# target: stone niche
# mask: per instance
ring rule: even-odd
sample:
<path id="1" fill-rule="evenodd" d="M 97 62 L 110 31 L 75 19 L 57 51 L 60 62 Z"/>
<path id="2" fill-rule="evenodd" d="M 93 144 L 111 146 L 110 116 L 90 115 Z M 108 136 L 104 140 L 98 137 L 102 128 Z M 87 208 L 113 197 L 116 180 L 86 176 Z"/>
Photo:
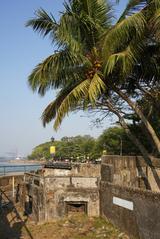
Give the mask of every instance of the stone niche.
<path id="1" fill-rule="evenodd" d="M 74 202 L 76 201 L 67 201 L 69 202 L 65 202 L 65 211 L 67 215 L 71 213 L 78 212 L 86 213 L 87 215 L 88 202 L 80 201 Z"/>

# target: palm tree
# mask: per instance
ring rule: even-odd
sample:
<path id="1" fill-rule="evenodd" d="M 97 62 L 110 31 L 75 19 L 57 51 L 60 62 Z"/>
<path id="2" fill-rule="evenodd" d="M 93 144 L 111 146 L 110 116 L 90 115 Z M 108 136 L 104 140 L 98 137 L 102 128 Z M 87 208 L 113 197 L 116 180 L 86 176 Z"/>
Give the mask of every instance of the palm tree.
<path id="1" fill-rule="evenodd" d="M 106 65 L 105 69 L 106 77 L 112 75 L 115 70 L 117 75 L 119 75 L 113 84 L 114 91 L 125 101 L 126 101 L 131 108 L 139 117 L 147 129 L 160 154 L 160 142 L 153 128 L 138 105 L 132 101 L 128 94 L 132 89 L 132 98 L 134 97 L 135 89 L 139 90 L 152 98 L 154 96 L 151 92 L 155 86 L 155 84 L 159 86 L 159 50 L 159 42 L 157 41 L 159 33 L 158 24 L 159 19 L 160 4 L 160 0 L 142 1 L 137 1 L 131 0 L 125 10 L 117 24 L 106 35 L 103 50 L 104 57 L 106 60 Z"/>
<path id="2" fill-rule="evenodd" d="M 32 26 L 34 30 L 40 32 L 43 36 L 50 35 L 53 42 L 58 46 L 57 51 L 46 59 L 35 68 L 29 77 L 29 84 L 33 91 L 38 91 L 39 94 L 44 95 L 49 88 L 59 89 L 59 92 L 55 100 L 47 107 L 42 116 L 43 122 L 45 124 L 49 122 L 56 117 L 55 124 L 55 128 L 57 128 L 68 111 L 75 109 L 77 104 L 81 104 L 88 101 L 88 91 L 90 100 L 94 98 L 94 94 L 101 93 L 102 88 L 104 88 L 104 84 L 99 75 L 99 71 L 100 65 L 97 47 L 99 47 L 99 42 L 104 32 L 108 30 L 111 24 L 111 7 L 103 0 L 82 0 L 84 1 L 75 0 L 68 3 L 70 4 L 65 4 L 65 11 L 62 15 L 59 22 L 57 22 L 52 15 L 50 16 L 42 9 L 38 10 L 36 14 L 36 18 L 28 21 L 26 26 Z M 91 87 L 89 92 L 87 87 Z M 95 92 L 91 90 L 93 88 L 95 88 Z"/>
<path id="3" fill-rule="evenodd" d="M 65 10 L 58 23 L 52 15 L 48 15 L 43 9 L 38 10 L 35 18 L 28 21 L 27 26 L 30 26 L 44 36 L 50 35 L 52 42 L 56 44 L 58 50 L 46 59 L 35 68 L 29 77 L 29 83 L 33 91 L 38 91 L 39 94 L 44 95 L 48 89 L 59 89 L 56 99 L 47 106 L 43 113 L 42 118 L 44 125 L 55 119 L 54 127 L 57 129 L 65 116 L 69 111 L 73 111 L 80 107 L 85 110 L 90 105 L 94 108 L 98 99 L 103 104 L 104 98 L 107 103 L 108 98 L 116 94 L 127 103 L 136 113 L 142 121 L 148 130 L 160 154 L 160 142 L 154 130 L 139 107 L 131 100 L 130 96 L 133 97 L 135 92 L 135 87 L 142 87 L 144 83 L 155 80 L 159 72 L 154 57 L 146 54 L 143 59 L 142 54 L 150 47 L 149 40 L 153 41 L 153 32 L 148 26 L 152 23 L 154 31 L 154 35 L 159 38 L 158 28 L 159 16 L 159 7 L 158 0 L 146 1 L 130 0 L 125 10 L 122 15 L 116 23 L 112 24 L 111 6 L 104 0 L 73 0 L 65 4 Z M 136 78 L 136 83 L 134 86 L 129 83 L 134 81 L 129 79 L 134 77 Z M 153 67 L 146 67 L 144 63 L 148 62 Z M 128 91 L 132 89 L 132 94 Z"/>

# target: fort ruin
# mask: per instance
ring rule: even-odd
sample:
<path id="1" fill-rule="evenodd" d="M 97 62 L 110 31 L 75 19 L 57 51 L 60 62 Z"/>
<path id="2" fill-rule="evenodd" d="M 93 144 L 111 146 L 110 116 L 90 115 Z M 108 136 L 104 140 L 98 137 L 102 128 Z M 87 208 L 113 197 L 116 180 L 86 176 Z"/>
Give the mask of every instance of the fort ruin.
<path id="1" fill-rule="evenodd" d="M 71 169 L 61 169 L 57 167 L 53 168 L 45 168 L 42 174 L 25 174 L 25 177 L 22 189 L 21 195 L 23 195 L 21 198 L 21 203 L 25 210 L 31 214 L 31 216 L 35 222 L 43 222 L 50 221 L 62 217 L 71 212 L 78 211 L 82 211 L 88 214 L 88 216 L 99 216 L 99 194 L 100 172 L 100 165 L 80 164 L 74 164 Z"/>
<path id="2" fill-rule="evenodd" d="M 14 194 L 13 191 L 13 176 L 4 177 L 0 178 L 0 185 L 3 190 L 10 191 L 10 197 L 18 198 L 23 209 L 28 213 L 30 218 L 36 223 L 41 223 L 54 220 L 70 213 L 79 212 L 83 212 L 91 216 L 101 216 L 110 220 L 122 230 L 136 238 L 145 239 L 160 239 L 160 228 L 159 224 L 160 212 L 160 191 L 159 187 L 160 167 L 159 159 L 153 159 L 150 165 L 146 164 L 142 157 L 128 156 L 124 157 L 107 155 L 102 157 L 102 164 L 73 164 L 70 169 L 54 168 L 46 168 L 41 173 L 27 174 L 23 176 L 18 176 L 14 178 Z M 18 187 L 18 194 L 16 193 Z"/>

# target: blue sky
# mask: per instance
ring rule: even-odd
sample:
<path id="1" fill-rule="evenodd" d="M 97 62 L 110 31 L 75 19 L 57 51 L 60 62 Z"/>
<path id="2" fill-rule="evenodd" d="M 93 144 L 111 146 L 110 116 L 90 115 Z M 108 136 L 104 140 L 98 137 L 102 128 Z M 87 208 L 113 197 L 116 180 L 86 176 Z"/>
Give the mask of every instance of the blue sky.
<path id="1" fill-rule="evenodd" d="M 41 7 L 50 12 L 57 18 L 59 17 L 59 11 L 63 11 L 63 0 L 13 0 L 2 0 L 0 4 L 0 27 L 1 31 L 0 36 L 0 81 L 1 85 L 0 90 L 0 109 L 1 113 L 0 122 L 0 155 L 7 155 L 8 152 L 17 152 L 22 155 L 28 155 L 34 147 L 39 144 L 50 140 L 51 136 L 54 136 L 57 140 L 64 136 L 69 136 L 89 134 L 95 137 L 101 134 L 103 130 L 109 126 L 110 122 L 106 121 L 103 128 L 98 129 L 90 127 L 90 120 L 85 117 L 81 117 L 82 113 L 78 113 L 70 116 L 64 120 L 61 127 L 58 132 L 54 132 L 51 122 L 46 128 L 43 128 L 40 118 L 42 112 L 45 107 L 53 98 L 55 92 L 49 92 L 46 96 L 42 98 L 32 92 L 29 88 L 27 82 L 27 78 L 32 69 L 47 56 L 53 52 L 53 48 L 49 40 L 41 38 L 37 33 L 34 33 L 32 29 L 24 27 L 27 20 L 33 17 L 35 10 Z M 121 12 L 121 10 L 127 1 L 123 0 L 116 11 Z"/>

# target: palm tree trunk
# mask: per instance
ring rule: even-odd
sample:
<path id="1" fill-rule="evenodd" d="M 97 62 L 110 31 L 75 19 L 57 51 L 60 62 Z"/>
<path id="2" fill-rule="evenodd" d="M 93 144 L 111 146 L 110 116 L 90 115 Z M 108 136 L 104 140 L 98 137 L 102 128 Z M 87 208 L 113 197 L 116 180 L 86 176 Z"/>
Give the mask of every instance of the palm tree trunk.
<path id="1" fill-rule="evenodd" d="M 158 151 L 159 154 L 160 152 L 160 141 L 157 135 L 156 134 L 156 133 L 152 126 L 146 118 L 140 108 L 134 103 L 120 90 L 116 87 L 114 87 L 114 90 L 122 99 L 128 103 L 128 104 L 135 112 L 139 117 L 144 124 L 148 131 Z"/>

